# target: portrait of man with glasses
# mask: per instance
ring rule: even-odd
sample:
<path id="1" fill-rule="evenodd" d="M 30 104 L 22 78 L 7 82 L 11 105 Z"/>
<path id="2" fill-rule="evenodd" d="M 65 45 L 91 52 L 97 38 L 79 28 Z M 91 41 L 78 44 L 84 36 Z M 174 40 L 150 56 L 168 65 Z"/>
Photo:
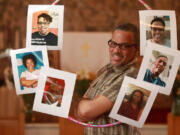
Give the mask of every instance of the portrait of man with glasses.
<path id="1" fill-rule="evenodd" d="M 125 76 L 136 77 L 138 72 L 137 63 L 137 54 L 139 46 L 139 37 L 138 29 L 134 25 L 129 23 L 125 23 L 120 25 L 116 27 L 112 33 L 112 38 L 106 43 L 109 47 L 109 54 L 110 62 L 98 71 L 96 79 L 93 81 L 81 100 L 80 101 L 77 106 L 77 109 L 75 109 L 75 115 L 77 119 L 83 122 L 87 122 L 90 124 L 100 125 L 117 122 L 116 120 L 109 117 L 109 114 L 115 102 Z M 139 132 L 136 128 L 126 124 L 120 124 L 115 126 L 102 128 L 98 128 L 86 127 L 85 130 L 85 135 L 100 135 L 105 134 L 109 135 L 116 134 L 130 135 L 134 135 L 134 133 L 138 134 Z"/>
<path id="2" fill-rule="evenodd" d="M 53 46 L 57 46 L 57 36 L 53 33 L 49 31 L 49 26 L 53 19 L 51 16 L 46 13 L 43 13 L 39 15 L 37 19 L 37 23 L 38 31 L 37 31 L 33 33 L 32 34 L 32 39 L 31 44 L 34 45 L 44 45 Z"/>

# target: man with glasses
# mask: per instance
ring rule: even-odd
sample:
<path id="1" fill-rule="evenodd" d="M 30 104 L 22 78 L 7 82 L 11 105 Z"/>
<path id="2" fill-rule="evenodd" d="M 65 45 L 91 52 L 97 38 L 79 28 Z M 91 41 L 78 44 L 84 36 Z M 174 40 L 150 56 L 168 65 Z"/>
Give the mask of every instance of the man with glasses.
<path id="1" fill-rule="evenodd" d="M 168 56 L 163 55 L 159 55 L 153 63 L 152 69 L 151 70 L 147 69 L 146 72 L 145 76 L 144 77 L 144 81 L 145 81 L 161 86 L 165 87 L 166 85 L 167 84 L 163 81 L 161 79 L 159 76 L 164 70 L 166 66 L 168 58 L 166 57 Z"/>
<path id="2" fill-rule="evenodd" d="M 150 41 L 151 44 L 151 42 L 154 43 L 167 46 L 168 47 L 170 47 L 170 40 L 166 39 L 165 39 L 164 35 L 165 37 L 165 23 L 163 19 L 158 17 L 154 18 L 151 22 L 151 27 L 150 25 L 151 32 L 150 30 L 151 35 L 151 39 L 148 39 L 147 41 L 147 45 Z"/>
<path id="3" fill-rule="evenodd" d="M 112 38 L 108 42 L 110 59 L 110 63 L 101 69 L 97 74 L 97 78 L 93 81 L 85 94 L 82 99 L 78 104 L 77 111 L 76 109 L 75 114 L 78 120 L 92 124 L 99 125 L 113 123 L 117 121 L 108 117 L 109 113 L 113 106 L 120 89 L 123 80 L 126 75 L 132 77 L 136 77 L 137 73 L 136 60 L 136 54 L 138 47 L 139 40 L 138 35 L 138 29 L 133 25 L 128 23 L 124 24 L 118 26 L 112 33 Z M 85 127 L 85 135 L 120 135 L 118 134 L 125 135 L 134 135 L 139 133 L 137 129 L 129 125 L 121 123 L 121 124 L 111 127 L 99 128 Z"/>
<path id="4" fill-rule="evenodd" d="M 34 45 L 44 45 L 53 46 L 57 46 L 57 36 L 54 34 L 50 32 L 49 31 L 49 26 L 52 21 L 52 17 L 45 13 L 43 13 L 39 15 L 38 18 L 37 24 L 38 26 L 38 31 L 33 33 L 32 34 L 32 40 L 31 44 Z"/>

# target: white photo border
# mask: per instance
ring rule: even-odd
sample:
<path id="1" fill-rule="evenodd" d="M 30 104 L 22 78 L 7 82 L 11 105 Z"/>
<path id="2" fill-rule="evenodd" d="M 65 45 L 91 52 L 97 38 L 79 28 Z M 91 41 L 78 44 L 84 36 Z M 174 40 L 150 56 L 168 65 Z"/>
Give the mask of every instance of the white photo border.
<path id="1" fill-rule="evenodd" d="M 51 46 L 45 45 L 47 46 L 47 50 L 62 50 L 63 40 L 63 29 L 64 13 L 64 6 L 62 5 L 29 5 L 28 10 L 27 24 L 26 43 L 26 47 L 30 47 L 34 46 L 43 47 L 40 45 L 31 45 L 32 33 L 32 21 L 33 13 L 36 12 L 46 10 L 53 8 L 55 10 L 60 12 L 58 12 L 59 14 L 59 18 L 58 29 L 58 33 L 57 38 L 58 36 L 57 46 Z"/>
<path id="2" fill-rule="evenodd" d="M 177 31 L 176 18 L 175 11 L 173 10 L 141 10 L 139 11 L 140 23 L 140 54 L 141 56 L 145 54 L 144 53 L 146 48 L 146 26 L 145 24 L 147 15 L 148 16 L 161 16 L 163 15 L 170 16 L 170 40 L 171 48 L 177 49 Z"/>
<path id="3" fill-rule="evenodd" d="M 151 88 L 154 86 L 150 84 L 142 81 L 140 81 L 136 79 L 125 76 L 121 87 L 114 105 L 109 115 L 109 117 L 113 118 L 114 119 L 119 120 L 120 122 L 135 126 L 141 128 L 143 125 L 150 111 L 156 97 L 158 93 L 158 91 Z M 123 100 L 125 95 L 128 90 L 128 84 L 132 84 L 145 89 L 150 91 L 150 95 L 148 99 L 141 115 L 138 121 L 136 120 L 131 119 L 122 115 L 120 115 L 117 113 L 121 104 L 122 104 Z"/>
<path id="4" fill-rule="evenodd" d="M 47 49 L 45 46 L 40 48 L 34 47 L 21 49 L 13 50 L 10 51 L 11 58 L 12 68 L 14 80 L 16 91 L 17 95 L 24 94 L 35 93 L 35 92 L 37 89 L 37 87 L 32 89 L 33 90 L 24 91 L 26 90 L 21 90 L 20 81 L 20 79 L 18 75 L 18 67 L 17 69 L 18 63 L 16 58 L 16 54 L 23 53 L 33 52 L 37 51 L 41 51 L 42 53 L 43 58 L 43 62 L 44 66 L 42 67 L 49 67 L 49 63 L 47 51 Z"/>
<path id="5" fill-rule="evenodd" d="M 76 78 L 76 74 L 71 73 L 55 69 L 51 68 L 43 68 L 41 73 L 38 85 L 38 89 L 36 92 L 36 93 L 33 106 L 33 110 L 36 111 L 41 112 L 52 115 L 67 118 L 68 116 L 70 107 L 73 94 Z M 42 101 L 44 90 L 45 85 L 47 77 L 51 77 L 55 78 L 62 79 L 65 81 L 64 94 L 63 92 L 62 102 L 60 107 L 50 105 L 42 103 Z"/>
<path id="6" fill-rule="evenodd" d="M 159 86 L 155 84 L 152 85 L 154 85 L 154 89 L 156 89 L 161 93 L 167 95 L 169 95 L 173 86 L 177 72 L 179 67 L 180 61 L 179 62 L 180 55 L 180 51 L 170 48 L 169 48 L 162 46 L 161 46 L 151 43 L 147 48 L 145 52 L 145 54 L 142 62 L 141 65 L 137 78 L 139 80 L 143 80 L 144 78 L 144 76 L 146 72 L 147 66 L 152 55 L 152 51 L 156 51 L 167 54 L 175 57 L 174 58 L 172 65 L 170 76 L 168 78 L 168 82 L 167 80 L 166 85 L 165 87 Z M 148 83 L 150 83 L 149 81 Z"/>

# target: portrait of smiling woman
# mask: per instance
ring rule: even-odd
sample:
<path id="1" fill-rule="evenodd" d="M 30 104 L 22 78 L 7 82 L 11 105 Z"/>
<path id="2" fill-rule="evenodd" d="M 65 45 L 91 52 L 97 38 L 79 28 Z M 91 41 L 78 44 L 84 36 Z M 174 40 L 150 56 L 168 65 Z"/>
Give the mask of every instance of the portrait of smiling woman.
<path id="1" fill-rule="evenodd" d="M 169 26 L 167 25 L 169 21 L 169 16 L 165 16 L 163 17 L 153 17 L 152 21 L 151 19 L 149 30 L 150 28 L 149 32 L 149 35 L 147 35 L 147 44 L 151 43 L 155 43 L 161 45 L 169 47 L 171 47 L 170 42 L 170 33 Z"/>
<path id="2" fill-rule="evenodd" d="M 149 46 L 153 45 L 159 46 L 157 45 L 164 47 L 177 49 L 177 31 L 176 18 L 175 11 L 171 10 L 147 10 L 149 11 L 141 10 L 143 11 L 139 11 L 140 21 L 140 55 L 144 55 L 145 51 L 148 45 Z"/>
<path id="3" fill-rule="evenodd" d="M 20 77 L 20 82 L 23 87 L 24 87 L 24 91 L 26 88 L 26 90 L 31 89 L 37 87 L 39 75 L 40 75 L 40 71 L 39 69 L 35 69 L 36 63 L 37 65 L 37 60 L 35 56 L 32 54 L 26 54 L 28 55 L 24 55 L 22 59 L 24 67 L 27 69 L 23 72 L 22 73 Z"/>

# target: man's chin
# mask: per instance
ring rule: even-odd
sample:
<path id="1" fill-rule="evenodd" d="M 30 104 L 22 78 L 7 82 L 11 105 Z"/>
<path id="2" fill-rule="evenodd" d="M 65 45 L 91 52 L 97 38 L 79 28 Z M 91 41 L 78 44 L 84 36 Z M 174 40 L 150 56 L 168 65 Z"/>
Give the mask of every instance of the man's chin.
<path id="1" fill-rule="evenodd" d="M 116 67 L 117 66 L 122 65 L 123 64 L 122 60 L 121 62 L 111 61 L 111 64 Z"/>

